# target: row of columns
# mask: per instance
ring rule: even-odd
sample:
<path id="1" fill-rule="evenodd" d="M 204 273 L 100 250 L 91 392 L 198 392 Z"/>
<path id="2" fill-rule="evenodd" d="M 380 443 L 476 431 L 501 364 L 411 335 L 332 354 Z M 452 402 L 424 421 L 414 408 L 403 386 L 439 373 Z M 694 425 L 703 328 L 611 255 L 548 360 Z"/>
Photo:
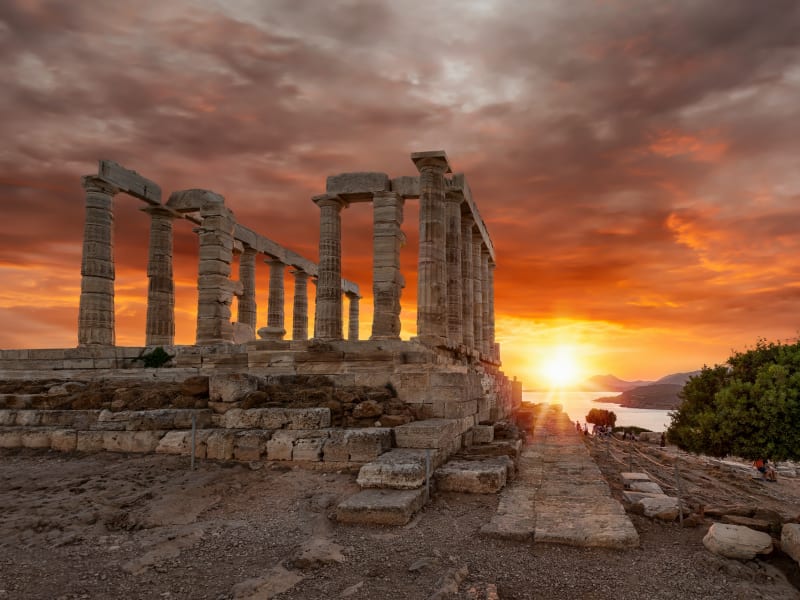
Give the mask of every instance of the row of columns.
<path id="1" fill-rule="evenodd" d="M 494 294 L 493 275 L 494 263 L 471 214 L 462 214 L 463 192 L 447 189 L 445 176 L 450 169 L 444 153 L 421 153 L 415 161 L 419 171 L 420 198 L 417 321 L 418 339 L 432 345 L 464 345 L 478 349 L 486 356 L 494 356 Z M 404 199 L 398 192 L 381 191 L 372 193 L 373 215 L 373 291 L 374 311 L 371 339 L 400 339 L 400 299 L 405 283 L 400 270 L 400 249 L 405 240 L 402 230 Z M 341 211 L 349 204 L 336 194 L 322 194 L 313 199 L 320 209 L 319 282 L 316 304 L 317 326 L 314 337 L 329 340 L 342 339 L 341 255 Z"/>

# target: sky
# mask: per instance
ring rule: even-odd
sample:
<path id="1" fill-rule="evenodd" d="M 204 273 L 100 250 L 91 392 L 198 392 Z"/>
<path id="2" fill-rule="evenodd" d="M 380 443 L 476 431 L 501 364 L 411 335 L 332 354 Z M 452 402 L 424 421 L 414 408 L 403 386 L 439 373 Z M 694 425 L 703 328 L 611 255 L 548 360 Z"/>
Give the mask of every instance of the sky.
<path id="1" fill-rule="evenodd" d="M 579 374 L 611 373 L 626 379 L 651 379 L 720 362 L 762 339 L 785 340 L 797 337 L 800 276 L 800 3 L 793 0 L 536 0 L 326 0 L 68 1 L 6 0 L 0 4 L 0 207 L 0 348 L 75 347 L 85 198 L 79 177 L 96 172 L 98 158 L 114 160 L 158 183 L 165 192 L 205 187 L 223 195 L 239 222 L 311 259 L 318 259 L 319 210 L 310 197 L 324 192 L 327 175 L 350 171 L 382 171 L 393 177 L 416 174 L 410 152 L 445 149 L 455 172 L 464 172 L 496 248 L 496 332 L 506 373 L 534 387 L 542 378 L 542 366 L 562 355 Z M 139 200 L 120 194 L 115 199 L 117 344 L 144 344 L 148 219 Z M 361 286 L 362 337 L 368 337 L 371 318 L 371 211 L 366 203 L 343 210 L 343 275 Z M 193 343 L 198 241 L 188 222 L 175 223 L 177 343 Z M 403 338 L 415 333 L 417 202 L 407 202 L 403 227 L 408 239 L 400 258 L 408 285 L 403 294 Z M 266 323 L 267 266 L 260 265 L 259 324 Z"/>

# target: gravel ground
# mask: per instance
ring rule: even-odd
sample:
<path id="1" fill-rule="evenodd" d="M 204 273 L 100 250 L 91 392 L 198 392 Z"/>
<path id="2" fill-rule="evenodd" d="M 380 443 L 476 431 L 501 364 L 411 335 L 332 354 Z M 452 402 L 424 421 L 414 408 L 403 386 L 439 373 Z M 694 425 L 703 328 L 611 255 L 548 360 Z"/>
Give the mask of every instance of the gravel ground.
<path id="1" fill-rule="evenodd" d="M 354 473 L 325 473 L 274 465 L 202 462 L 191 472 L 186 458 L 160 455 L 68 455 L 27 450 L 0 451 L 0 600 L 38 598 L 278 598 L 287 599 L 345 598 L 361 599 L 404 598 L 541 598 L 712 599 L 799 598 L 797 565 L 780 553 L 766 561 L 738 562 L 717 557 L 706 551 L 700 542 L 711 521 L 690 529 L 631 515 L 641 539 L 641 548 L 625 551 L 565 547 L 483 538 L 477 532 L 496 510 L 497 495 L 439 494 L 408 526 L 387 528 L 339 525 L 329 517 L 338 501 L 357 491 Z M 691 502 L 755 502 L 780 508 L 788 515 L 800 513 L 799 480 L 767 485 L 713 469 L 694 457 L 679 458 Z M 586 441 L 616 495 L 622 494 L 615 480 L 620 470 L 647 468 L 667 480 L 675 457 L 654 449 L 641 450 L 643 458 L 617 443 L 607 449 L 595 440 Z"/>

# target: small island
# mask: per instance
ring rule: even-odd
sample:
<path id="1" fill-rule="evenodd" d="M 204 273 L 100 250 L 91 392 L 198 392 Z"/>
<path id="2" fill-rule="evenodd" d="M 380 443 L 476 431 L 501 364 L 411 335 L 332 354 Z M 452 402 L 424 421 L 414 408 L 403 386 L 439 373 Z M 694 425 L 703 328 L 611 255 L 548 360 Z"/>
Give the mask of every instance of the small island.
<path id="1" fill-rule="evenodd" d="M 597 398 L 594 402 L 618 404 L 623 407 L 645 409 L 672 410 L 676 409 L 680 403 L 679 393 L 684 386 L 671 383 L 654 383 L 627 390 L 616 396 Z"/>

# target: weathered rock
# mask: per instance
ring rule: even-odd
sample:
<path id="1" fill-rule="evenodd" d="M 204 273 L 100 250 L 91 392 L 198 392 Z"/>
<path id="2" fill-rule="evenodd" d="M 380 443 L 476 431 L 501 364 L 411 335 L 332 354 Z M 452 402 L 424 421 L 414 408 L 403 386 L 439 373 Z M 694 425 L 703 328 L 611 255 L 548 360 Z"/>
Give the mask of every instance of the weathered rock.
<path id="1" fill-rule="evenodd" d="M 402 525 L 407 523 L 415 513 L 423 506 L 425 499 L 425 488 L 420 488 L 416 490 L 380 490 L 372 489 L 364 490 L 347 499 L 338 505 L 336 512 L 336 517 L 339 522 L 387 525 Z"/>
<path id="2" fill-rule="evenodd" d="M 639 500 L 638 504 L 642 507 L 644 516 L 665 521 L 673 521 L 679 516 L 679 502 L 677 498 L 666 496 L 653 496 L 649 497 L 645 497 Z"/>
<path id="3" fill-rule="evenodd" d="M 759 554 L 769 554 L 772 550 L 772 539 L 768 534 L 752 530 L 745 526 L 713 523 L 703 540 L 704 546 L 713 553 L 730 558 L 745 560 L 750 560 Z"/>
<path id="4" fill-rule="evenodd" d="M 782 527 L 781 534 L 781 549 L 794 560 L 800 564 L 800 524 L 792 523 L 787 523 Z"/>

